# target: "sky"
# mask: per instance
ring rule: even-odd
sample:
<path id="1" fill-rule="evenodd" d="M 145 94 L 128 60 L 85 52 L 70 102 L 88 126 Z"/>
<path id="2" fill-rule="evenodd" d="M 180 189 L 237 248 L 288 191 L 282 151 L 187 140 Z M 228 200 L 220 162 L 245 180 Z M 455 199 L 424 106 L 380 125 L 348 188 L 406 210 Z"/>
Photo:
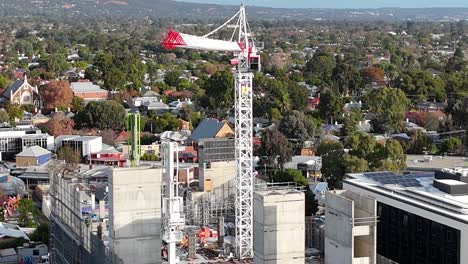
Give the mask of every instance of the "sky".
<path id="1" fill-rule="evenodd" d="M 293 8 L 369 8 L 392 7 L 411 8 L 434 7 L 468 7 L 468 0 L 288 0 L 242 0 L 244 1 L 236 0 L 182 0 L 188 2 L 221 4 L 234 5 L 238 5 L 241 3 L 248 5 L 252 5 L 270 7 Z"/>

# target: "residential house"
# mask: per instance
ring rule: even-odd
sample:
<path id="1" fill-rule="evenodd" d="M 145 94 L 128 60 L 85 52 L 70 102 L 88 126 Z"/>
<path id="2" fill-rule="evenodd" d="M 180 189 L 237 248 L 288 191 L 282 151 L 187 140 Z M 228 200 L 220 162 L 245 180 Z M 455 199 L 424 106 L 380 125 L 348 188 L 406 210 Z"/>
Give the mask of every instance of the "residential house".
<path id="1" fill-rule="evenodd" d="M 46 149 L 43 148 L 39 146 L 32 146 L 28 148 L 16 155 L 16 166 L 19 167 L 27 167 L 31 166 L 42 165 L 46 163 L 51 159 L 52 153 Z"/>
<path id="2" fill-rule="evenodd" d="M 214 138 L 222 138 L 233 137 L 234 133 L 233 129 L 229 126 L 227 122 L 216 120 L 218 119 L 204 119 L 193 132 L 190 136 L 188 140 L 197 142 L 201 139 Z"/>
<path id="3" fill-rule="evenodd" d="M 47 123 L 50 119 L 49 117 L 45 115 L 40 112 L 37 112 L 32 118 L 32 123 L 34 126 L 38 126 L 36 125 Z"/>
<path id="4" fill-rule="evenodd" d="M 105 100 L 107 99 L 109 95 L 109 91 L 100 88 L 100 86 L 92 83 L 93 82 L 87 81 L 79 81 L 77 82 L 71 82 L 71 88 L 75 96 L 79 97 L 85 100 L 86 101 L 92 101 Z"/>
<path id="5" fill-rule="evenodd" d="M 16 81 L 4 91 L 3 96 L 4 100 L 10 101 L 12 103 L 18 105 L 33 105 L 39 108 L 41 107 L 41 102 L 40 97 L 37 86 L 33 86 L 28 83 L 26 75 L 23 80 L 19 79 Z"/>

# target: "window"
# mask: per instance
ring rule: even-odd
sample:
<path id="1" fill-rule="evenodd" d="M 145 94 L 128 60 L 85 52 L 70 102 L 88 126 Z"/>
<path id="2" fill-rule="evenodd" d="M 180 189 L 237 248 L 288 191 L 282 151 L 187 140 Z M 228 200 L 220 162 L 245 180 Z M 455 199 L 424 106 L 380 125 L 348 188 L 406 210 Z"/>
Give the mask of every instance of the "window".
<path id="1" fill-rule="evenodd" d="M 40 255 L 39 254 L 39 249 L 34 249 L 33 251 L 33 255 L 36 256 Z"/>

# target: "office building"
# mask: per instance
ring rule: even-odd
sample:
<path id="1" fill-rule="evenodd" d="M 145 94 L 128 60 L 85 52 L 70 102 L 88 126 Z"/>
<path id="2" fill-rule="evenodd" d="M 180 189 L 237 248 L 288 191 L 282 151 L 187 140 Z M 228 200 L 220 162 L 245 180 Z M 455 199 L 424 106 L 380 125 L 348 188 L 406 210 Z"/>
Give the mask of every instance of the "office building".
<path id="1" fill-rule="evenodd" d="M 378 217 L 377 234 L 377 250 L 378 258 L 382 258 L 402 264 L 463 264 L 468 263 L 468 215 L 468 169 L 446 169 L 434 172 L 414 173 L 399 175 L 387 172 L 364 173 L 348 174 L 348 178 L 343 181 L 343 188 L 362 195 L 374 197 L 377 201 L 377 213 Z"/>

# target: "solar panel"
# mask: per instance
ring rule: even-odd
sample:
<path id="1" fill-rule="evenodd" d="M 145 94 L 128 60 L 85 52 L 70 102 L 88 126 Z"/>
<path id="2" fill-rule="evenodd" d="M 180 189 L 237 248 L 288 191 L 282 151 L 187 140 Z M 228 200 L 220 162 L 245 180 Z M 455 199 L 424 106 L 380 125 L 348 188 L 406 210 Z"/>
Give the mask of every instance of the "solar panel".
<path id="1" fill-rule="evenodd" d="M 419 173 L 415 174 L 409 174 L 397 175 L 393 173 L 389 172 L 374 172 L 370 173 L 364 173 L 364 176 L 377 182 L 381 184 L 394 184 L 399 185 L 405 187 L 420 187 L 422 186 L 418 180 L 418 179 L 428 177 L 432 177 L 432 175 L 430 174 Z"/>

